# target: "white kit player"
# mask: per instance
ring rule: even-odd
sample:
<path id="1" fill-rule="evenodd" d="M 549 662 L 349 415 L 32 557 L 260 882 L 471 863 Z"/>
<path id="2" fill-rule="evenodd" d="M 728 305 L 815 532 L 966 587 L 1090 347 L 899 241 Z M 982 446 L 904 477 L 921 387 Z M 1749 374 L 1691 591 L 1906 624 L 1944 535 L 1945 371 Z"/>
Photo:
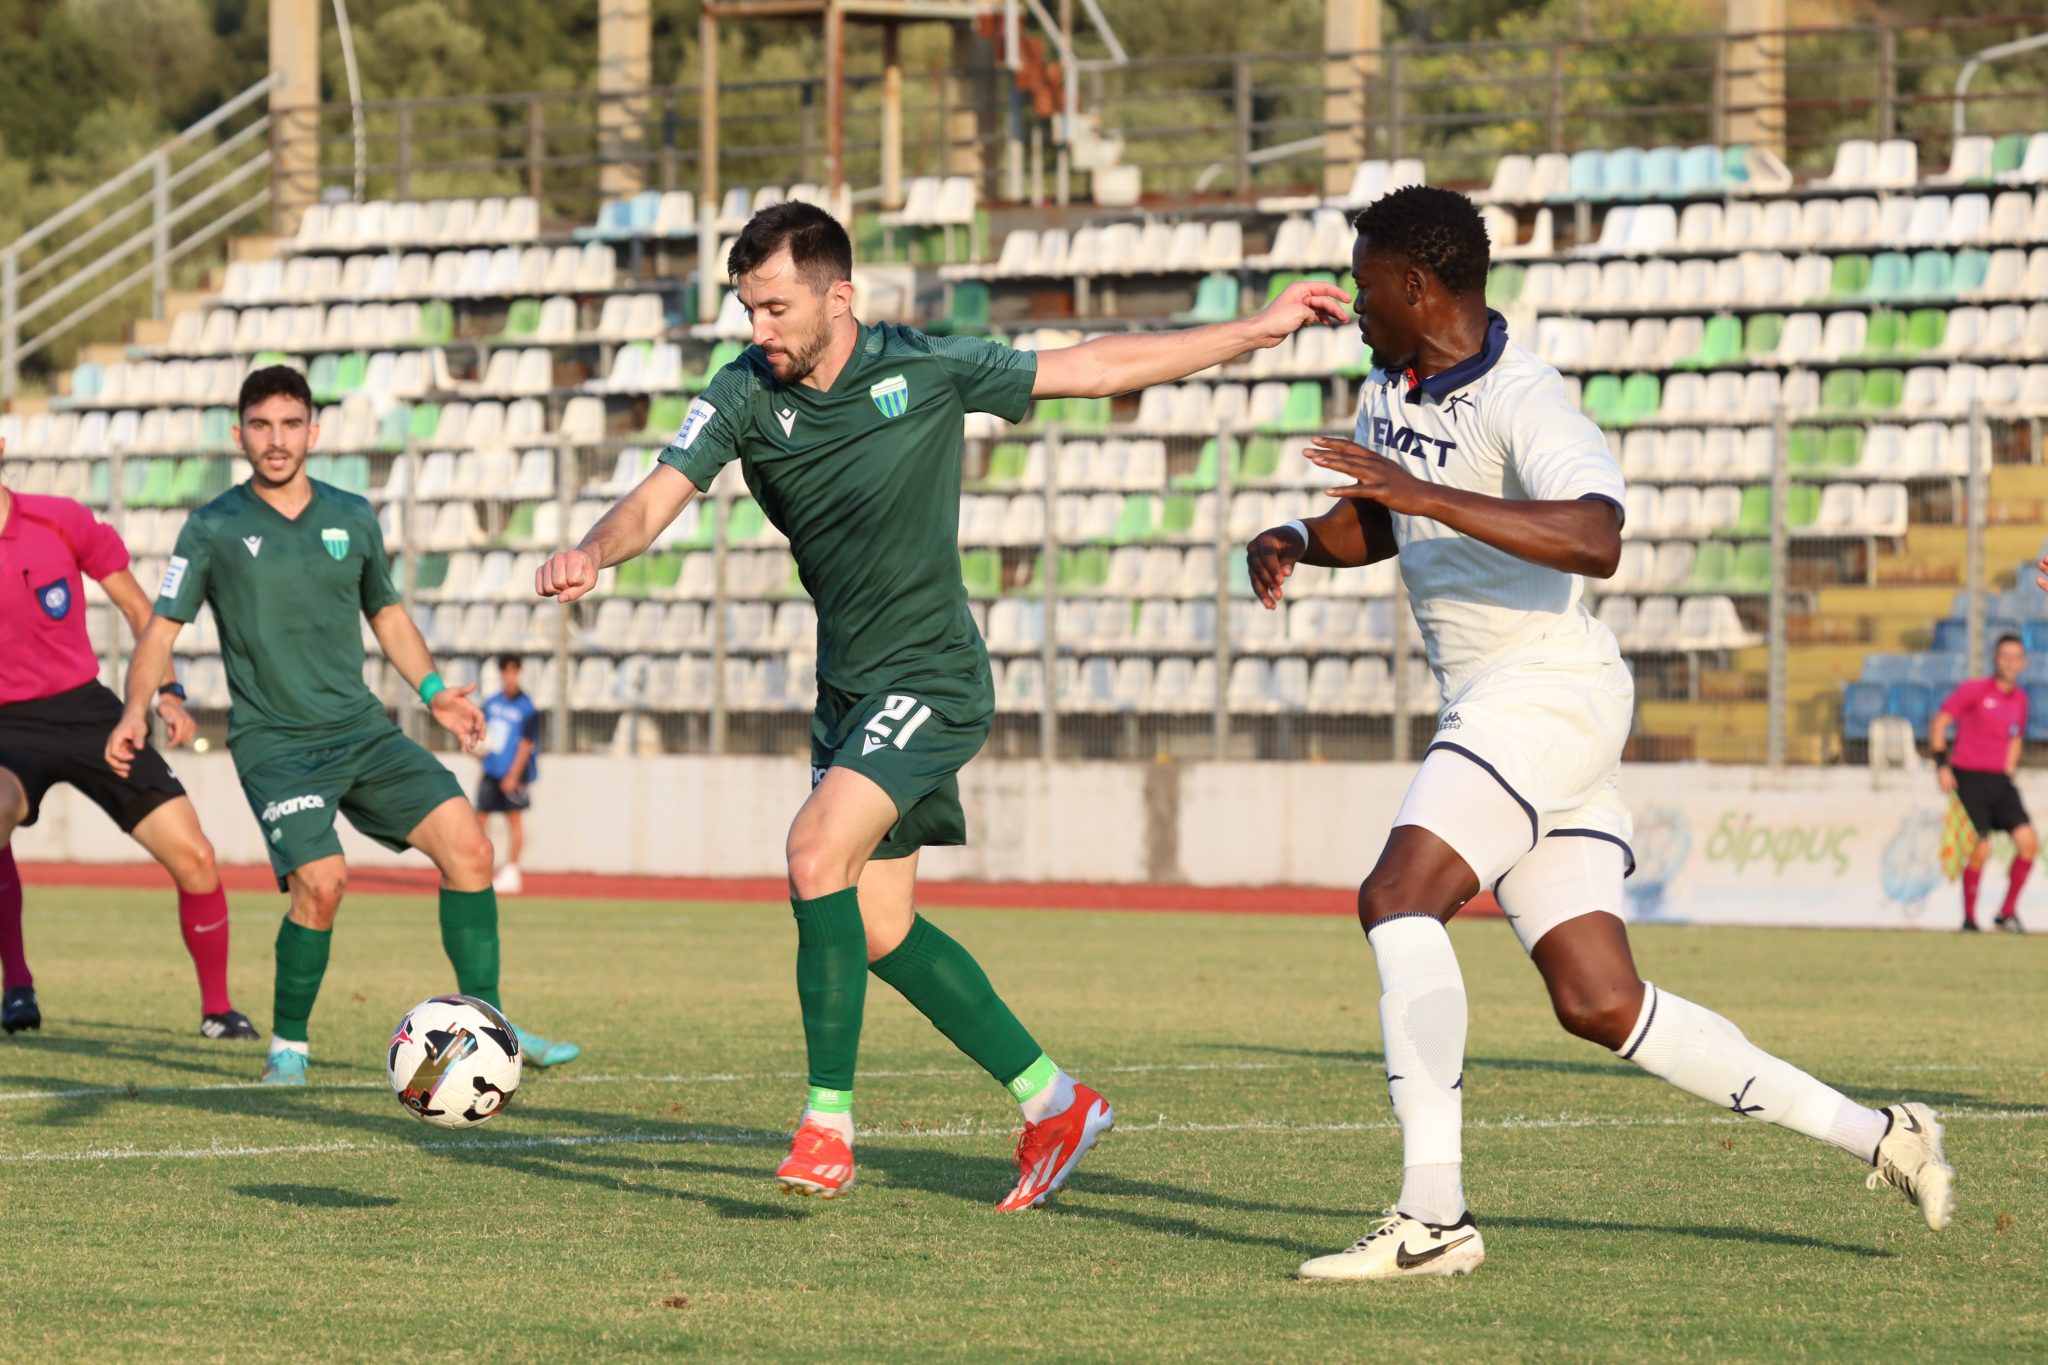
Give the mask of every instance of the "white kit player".
<path id="1" fill-rule="evenodd" d="M 1600 430 L 1572 405 L 1558 372 L 1509 339 L 1505 321 L 1485 306 L 1489 238 L 1476 207 L 1457 192 L 1418 186 L 1387 195 L 1357 216 L 1353 264 L 1361 331 L 1374 356 L 1353 441 L 1317 436 L 1307 458 L 1357 482 L 1333 489 L 1329 512 L 1264 532 L 1247 548 L 1253 590 L 1273 610 L 1296 563 L 1352 568 L 1398 555 L 1443 701 L 1439 727 L 1357 903 L 1378 966 L 1387 1082 L 1405 1147 L 1402 1192 L 1390 1215 L 1350 1248 L 1303 1264 L 1304 1279 L 1370 1279 L 1469 1273 L 1484 1260 L 1484 1242 L 1463 1197 L 1460 1142 L 1467 995 L 1445 923 L 1483 887 L 1490 887 L 1544 980 L 1561 1025 L 1709 1103 L 1835 1144 L 1873 1166 L 1870 1185 L 1899 1188 L 1937 1230 L 1952 1216 L 1952 1178 L 1934 1111 L 1914 1102 L 1871 1110 L 1759 1048 L 1719 1014 L 1638 979 L 1621 916 L 1632 826 L 1616 782 L 1634 705 L 1633 681 L 1612 634 L 1582 606 L 1582 577 L 1610 577 L 1620 557 L 1624 483 Z"/>

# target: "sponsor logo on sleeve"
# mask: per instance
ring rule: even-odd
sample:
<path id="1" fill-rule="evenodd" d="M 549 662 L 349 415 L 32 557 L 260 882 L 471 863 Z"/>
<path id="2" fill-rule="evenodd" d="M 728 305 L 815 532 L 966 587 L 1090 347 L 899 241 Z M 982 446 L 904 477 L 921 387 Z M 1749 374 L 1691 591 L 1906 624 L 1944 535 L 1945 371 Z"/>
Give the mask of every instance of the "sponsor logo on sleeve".
<path id="1" fill-rule="evenodd" d="M 683 450 L 688 450 L 696 438 L 717 414 L 716 408 L 701 398 L 694 401 L 686 414 L 684 421 L 670 445 Z"/>
<path id="2" fill-rule="evenodd" d="M 159 593 L 160 598 L 173 598 L 177 595 L 188 567 L 188 561 L 182 557 L 173 555 L 168 560 Z"/>

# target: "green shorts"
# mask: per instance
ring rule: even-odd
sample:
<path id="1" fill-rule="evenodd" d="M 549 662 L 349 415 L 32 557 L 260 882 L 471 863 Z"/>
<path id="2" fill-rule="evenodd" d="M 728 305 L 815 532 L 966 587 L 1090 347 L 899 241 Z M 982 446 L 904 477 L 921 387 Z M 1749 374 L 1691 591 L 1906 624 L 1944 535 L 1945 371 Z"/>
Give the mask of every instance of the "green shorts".
<path id="1" fill-rule="evenodd" d="M 949 680 L 925 690 L 912 683 L 857 699 L 820 684 L 811 737 L 813 787 L 835 766 L 849 768 L 876 782 L 894 801 L 899 819 L 871 856 L 877 861 L 905 857 L 925 846 L 966 844 L 967 821 L 960 800 L 957 773 L 983 747 L 992 725 L 992 699 L 984 687 L 964 688 Z"/>
<path id="2" fill-rule="evenodd" d="M 396 852 L 407 847 L 406 837 L 439 805 L 464 795 L 458 779 L 434 757 L 391 725 L 369 728 L 345 741 L 290 753 L 267 753 L 246 762 L 237 754 L 237 770 L 246 798 L 264 831 L 266 847 L 281 891 L 286 890 L 288 874 L 309 862 L 342 852 L 334 819 L 344 813 L 354 829 Z"/>

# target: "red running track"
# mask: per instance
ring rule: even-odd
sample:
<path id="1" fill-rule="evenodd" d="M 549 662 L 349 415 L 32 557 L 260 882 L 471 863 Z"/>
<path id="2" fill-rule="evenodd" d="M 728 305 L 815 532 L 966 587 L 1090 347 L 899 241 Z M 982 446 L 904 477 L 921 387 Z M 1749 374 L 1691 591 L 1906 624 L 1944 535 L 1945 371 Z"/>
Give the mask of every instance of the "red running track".
<path id="1" fill-rule="evenodd" d="M 918 884 L 919 904 L 950 907 L 1246 914 L 1355 915 L 1355 891 L 1315 887 L 1196 887 L 1151 884 L 933 881 Z M 788 899 L 786 883 L 780 878 L 725 879 L 584 874 L 527 873 L 524 896 L 570 899 L 777 903 Z M 23 880 L 29 886 L 168 888 L 168 876 L 155 864 L 24 863 L 19 865 Z M 350 870 L 350 889 L 360 894 L 431 894 L 438 881 L 431 868 L 355 868 Z M 223 866 L 223 882 L 233 892 L 275 892 L 275 881 L 267 866 Z M 1467 915 L 1499 915 L 1498 906 L 1484 891 L 1461 912 Z"/>

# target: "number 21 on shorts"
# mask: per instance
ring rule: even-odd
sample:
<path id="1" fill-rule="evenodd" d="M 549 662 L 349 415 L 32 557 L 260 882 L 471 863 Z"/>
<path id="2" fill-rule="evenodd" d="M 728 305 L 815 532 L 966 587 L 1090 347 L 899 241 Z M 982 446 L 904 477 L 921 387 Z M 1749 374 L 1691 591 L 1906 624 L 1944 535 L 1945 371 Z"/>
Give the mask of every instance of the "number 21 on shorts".
<path id="1" fill-rule="evenodd" d="M 913 696 L 893 694 L 886 697 L 883 707 L 864 725 L 862 754 L 870 754 L 887 744 L 902 749 L 931 714 L 930 706 L 920 704 Z"/>

